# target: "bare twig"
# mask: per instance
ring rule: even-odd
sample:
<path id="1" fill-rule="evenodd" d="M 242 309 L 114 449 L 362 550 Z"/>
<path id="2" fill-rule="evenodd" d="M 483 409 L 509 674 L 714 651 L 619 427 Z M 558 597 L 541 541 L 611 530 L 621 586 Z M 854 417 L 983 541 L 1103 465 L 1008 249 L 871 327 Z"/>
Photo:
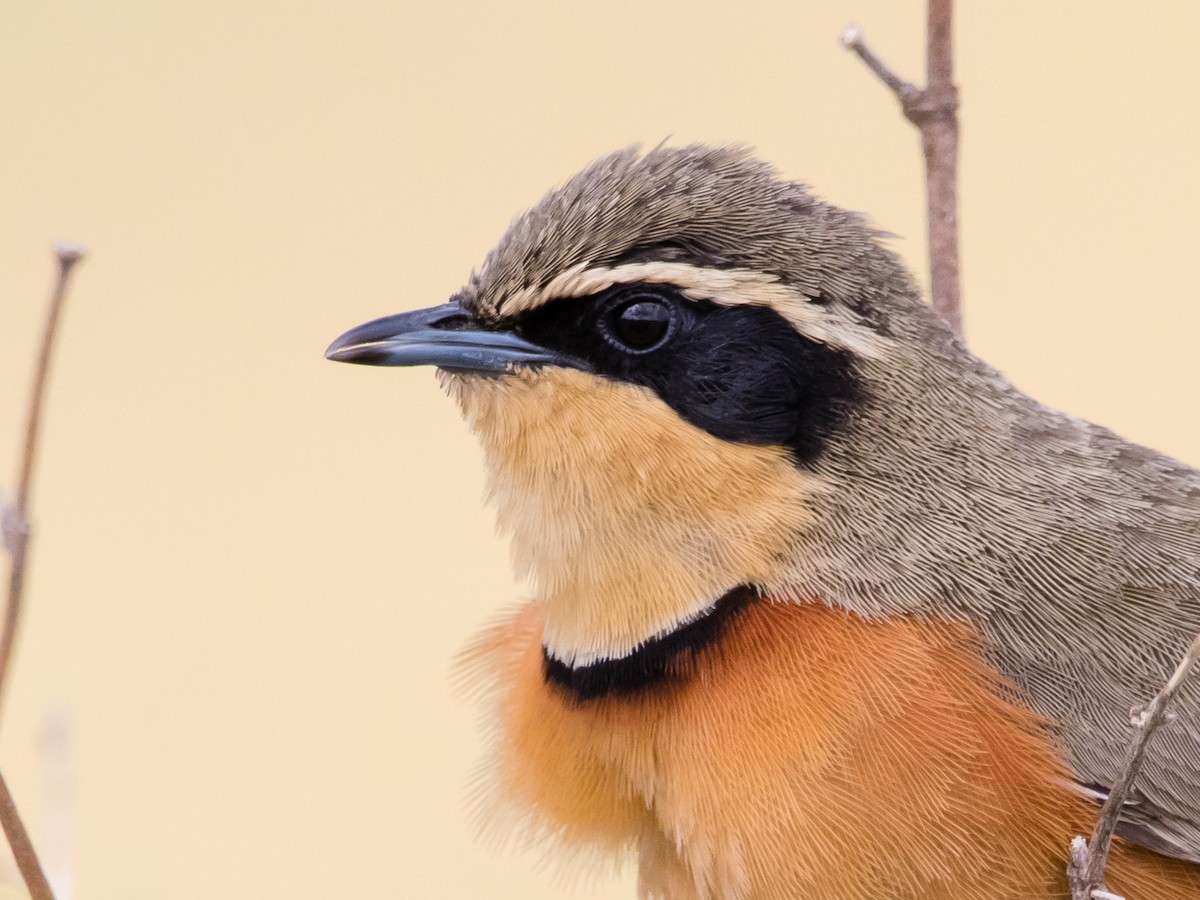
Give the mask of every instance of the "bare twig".
<path id="1" fill-rule="evenodd" d="M 843 45 L 857 54 L 862 60 L 896 95 L 907 115 L 907 106 L 920 93 L 920 89 L 915 85 L 902 79 L 866 44 L 864 31 L 857 26 L 847 26 L 841 37 Z"/>
<path id="2" fill-rule="evenodd" d="M 866 44 L 863 30 L 850 26 L 842 34 L 842 43 L 858 55 L 898 98 L 904 114 L 919 130 L 926 164 L 927 213 L 929 237 L 931 301 L 934 308 L 955 333 L 962 335 L 962 325 L 957 216 L 958 95 L 952 80 L 952 22 L 953 0 L 929 0 L 927 22 L 927 86 L 921 89 L 901 78 Z"/>
<path id="3" fill-rule="evenodd" d="M 28 834 L 17 811 L 14 801 L 2 774 L 0 774 L 0 821 L 12 851 L 19 870 L 33 900 L 54 900 L 53 894 L 34 850 Z"/>
<path id="4" fill-rule="evenodd" d="M 1128 800 L 1140 771 L 1145 753 L 1156 732 L 1174 717 L 1168 708 L 1176 693 L 1200 658 L 1200 636 L 1197 636 L 1164 687 L 1146 706 L 1134 710 L 1131 717 L 1134 732 L 1119 774 L 1104 803 L 1089 843 L 1079 835 L 1072 840 L 1068 873 L 1073 900 L 1120 900 L 1119 896 L 1109 892 L 1103 878 L 1113 836 L 1124 805 Z"/>
<path id="5" fill-rule="evenodd" d="M 2 700 L 16 632 L 19 621 L 29 538 L 29 505 L 42 409 L 54 343 L 71 271 L 84 254 L 82 245 L 60 241 L 54 248 L 59 264 L 59 271 L 50 299 L 42 335 L 42 340 L 27 411 L 25 434 L 15 497 L 13 504 L 4 503 L 0 512 L 5 542 L 11 554 L 11 562 L 7 602 L 2 630 L 0 634 L 0 704 Z"/>
<path id="6" fill-rule="evenodd" d="M 54 248 L 59 264 L 59 271 L 50 297 L 27 411 L 25 432 L 15 497 L 12 503 L 0 496 L 0 532 L 11 557 L 7 604 L 0 640 L 0 701 L 2 699 L 20 615 L 30 531 L 29 507 L 41 417 L 53 348 L 71 271 L 83 255 L 83 247 L 73 243 L 57 243 Z M 0 774 L 0 820 L 21 874 L 33 900 L 53 900 L 53 895 L 5 781 Z"/>

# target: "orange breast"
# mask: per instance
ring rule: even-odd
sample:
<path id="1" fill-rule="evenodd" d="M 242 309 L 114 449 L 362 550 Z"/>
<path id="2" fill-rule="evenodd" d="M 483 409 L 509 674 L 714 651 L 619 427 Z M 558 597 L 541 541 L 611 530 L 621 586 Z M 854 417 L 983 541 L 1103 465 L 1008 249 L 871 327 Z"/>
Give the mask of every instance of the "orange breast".
<path id="1" fill-rule="evenodd" d="M 968 900 L 1068 898 L 1065 871 L 1069 838 L 1091 829 L 1096 807 L 1065 787 L 1068 775 L 1042 722 L 1005 698 L 1012 695 L 980 657 L 978 637 L 965 625 L 909 619 L 869 621 L 823 606 L 759 602 L 740 612 L 717 645 L 704 651 L 690 677 L 638 693 L 579 702 L 542 679 L 541 606 L 531 603 L 481 637 L 466 655 L 470 666 L 492 692 L 497 717 L 494 759 L 488 764 L 499 807 L 518 811 L 532 831 L 609 853 L 639 853 L 644 895 L 669 898 L 782 898 Z M 1110 886 L 1133 900 L 1200 898 L 1200 868 L 1118 843 L 1110 864 Z"/>

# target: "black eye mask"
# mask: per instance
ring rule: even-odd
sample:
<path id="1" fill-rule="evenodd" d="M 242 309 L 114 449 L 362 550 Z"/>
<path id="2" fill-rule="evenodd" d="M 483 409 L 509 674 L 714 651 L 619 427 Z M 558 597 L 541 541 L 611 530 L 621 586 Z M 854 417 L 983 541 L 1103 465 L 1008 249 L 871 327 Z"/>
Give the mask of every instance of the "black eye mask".
<path id="1" fill-rule="evenodd" d="M 849 353 L 804 337 L 776 311 L 765 306 L 720 304 L 689 300 L 667 285 L 620 285 L 589 297 L 554 300 L 514 321 L 513 330 L 527 341 L 588 363 L 594 373 L 648 387 L 684 419 L 723 440 L 790 447 L 799 463 L 810 462 L 819 455 L 826 440 L 843 425 L 861 397 L 861 387 Z"/>

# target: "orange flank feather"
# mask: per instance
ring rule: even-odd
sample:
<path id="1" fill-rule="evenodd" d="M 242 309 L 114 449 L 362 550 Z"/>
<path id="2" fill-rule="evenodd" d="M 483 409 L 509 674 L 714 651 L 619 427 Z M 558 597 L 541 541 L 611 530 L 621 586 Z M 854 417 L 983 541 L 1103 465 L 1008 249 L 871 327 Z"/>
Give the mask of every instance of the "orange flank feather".
<path id="1" fill-rule="evenodd" d="M 980 900 L 1069 898 L 1065 874 L 1069 839 L 1091 829 L 1097 807 L 1068 788 L 1069 775 L 1043 722 L 1008 699 L 1014 694 L 984 661 L 979 637 L 965 624 L 907 618 L 870 621 L 825 606 L 760 601 L 737 613 L 718 643 L 704 650 L 678 679 L 640 691 L 582 701 L 543 679 L 542 604 L 530 603 L 479 637 L 464 661 L 497 697 L 494 757 L 488 764 L 499 804 L 527 815 L 532 834 L 552 834 L 570 846 L 639 855 L 641 896 L 674 900 L 769 898 Z M 1109 886 L 1132 900 L 1177 900 L 1200 897 L 1200 869 L 1118 841 L 1108 868 Z"/>

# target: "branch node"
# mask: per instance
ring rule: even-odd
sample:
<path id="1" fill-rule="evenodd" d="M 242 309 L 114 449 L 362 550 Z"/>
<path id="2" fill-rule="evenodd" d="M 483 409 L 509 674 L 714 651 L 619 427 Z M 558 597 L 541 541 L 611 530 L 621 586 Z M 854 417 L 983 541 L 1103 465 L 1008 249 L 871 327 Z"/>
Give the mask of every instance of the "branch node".
<path id="1" fill-rule="evenodd" d="M 901 96 L 902 111 L 908 120 L 919 128 L 933 121 L 953 122 L 956 118 L 958 109 L 958 91 L 953 85 L 946 89 L 936 90 L 928 87 L 922 90 L 914 89 L 912 93 L 906 96 Z"/>
<path id="2" fill-rule="evenodd" d="M 11 554 L 16 554 L 19 543 L 23 543 L 27 539 L 30 529 L 29 524 L 16 506 L 0 491 L 0 531 L 5 549 Z"/>

